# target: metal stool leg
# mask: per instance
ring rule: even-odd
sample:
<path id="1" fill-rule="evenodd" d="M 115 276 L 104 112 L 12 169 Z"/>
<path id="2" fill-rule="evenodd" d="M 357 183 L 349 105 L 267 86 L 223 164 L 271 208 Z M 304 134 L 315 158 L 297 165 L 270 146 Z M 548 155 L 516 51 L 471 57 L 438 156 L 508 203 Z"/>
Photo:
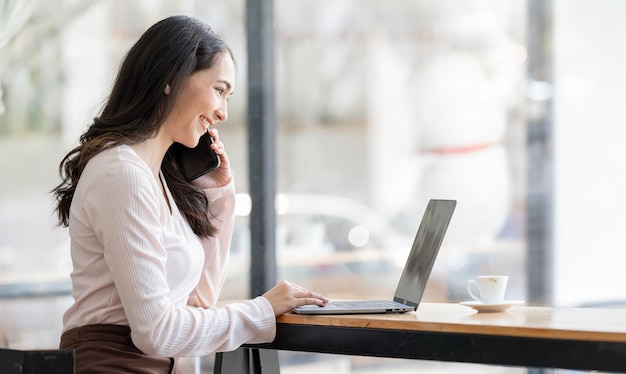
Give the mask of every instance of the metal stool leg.
<path id="1" fill-rule="evenodd" d="M 231 352 L 216 353 L 214 370 L 214 374 L 231 374 L 229 373 L 238 374 L 246 374 L 250 373 L 249 349 L 244 348 L 240 348 Z"/>
<path id="2" fill-rule="evenodd" d="M 217 353 L 215 359 L 214 374 L 280 374 L 280 370 L 277 350 L 272 350 L 253 348 L 240 348 L 231 352 Z"/>
<path id="3" fill-rule="evenodd" d="M 253 369 L 252 374 L 280 374 L 280 370 L 278 357 L 278 353 L 276 350 L 258 349 L 251 349 Z"/>

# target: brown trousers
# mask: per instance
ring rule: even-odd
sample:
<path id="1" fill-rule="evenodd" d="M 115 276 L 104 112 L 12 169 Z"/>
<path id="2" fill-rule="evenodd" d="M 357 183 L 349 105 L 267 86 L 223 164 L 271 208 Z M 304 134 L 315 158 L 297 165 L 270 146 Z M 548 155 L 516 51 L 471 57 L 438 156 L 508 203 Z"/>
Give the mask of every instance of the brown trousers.
<path id="1" fill-rule="evenodd" d="M 75 374 L 104 374 L 121 373 L 144 374 L 181 374 L 174 358 L 148 356 L 141 352 L 133 343 L 130 336 L 130 328 L 126 326 L 102 324 L 104 325 L 89 325 L 72 329 L 63 333 L 61 337 L 60 349 L 71 349 L 75 350 L 76 368 Z"/>

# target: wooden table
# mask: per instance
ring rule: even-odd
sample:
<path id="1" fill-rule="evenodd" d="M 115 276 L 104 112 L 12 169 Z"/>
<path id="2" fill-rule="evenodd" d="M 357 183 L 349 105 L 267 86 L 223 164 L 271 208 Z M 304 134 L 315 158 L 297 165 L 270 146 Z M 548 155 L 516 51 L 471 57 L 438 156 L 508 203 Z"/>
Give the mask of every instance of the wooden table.
<path id="1" fill-rule="evenodd" d="M 597 370 L 607 372 L 626 372 L 626 309 L 555 308 L 520 306 L 499 313 L 478 313 L 473 309 L 457 304 L 435 303 L 422 303 L 416 312 L 402 314 L 311 316 L 287 314 L 278 319 L 276 339 L 270 344 L 247 345 L 236 351 L 216 355 L 215 373 L 279 373 L 277 350 L 301 351 L 324 353 L 473 363 L 540 368 L 557 368 L 579 370 Z"/>

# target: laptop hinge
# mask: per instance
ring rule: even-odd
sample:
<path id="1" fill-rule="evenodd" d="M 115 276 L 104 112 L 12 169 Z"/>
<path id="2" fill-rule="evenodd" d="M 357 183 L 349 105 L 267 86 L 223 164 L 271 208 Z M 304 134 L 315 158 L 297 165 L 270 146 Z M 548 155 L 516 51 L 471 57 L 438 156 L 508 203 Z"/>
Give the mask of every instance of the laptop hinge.
<path id="1" fill-rule="evenodd" d="M 404 304 L 414 307 L 418 308 L 418 303 L 412 302 L 413 301 L 403 299 L 398 297 L 394 297 L 394 301 Z"/>

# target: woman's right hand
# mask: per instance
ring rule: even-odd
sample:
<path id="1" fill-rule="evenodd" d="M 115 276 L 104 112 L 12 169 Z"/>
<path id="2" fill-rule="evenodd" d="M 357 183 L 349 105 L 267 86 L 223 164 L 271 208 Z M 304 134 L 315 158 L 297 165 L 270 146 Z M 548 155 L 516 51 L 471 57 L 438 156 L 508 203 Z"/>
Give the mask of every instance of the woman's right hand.
<path id="1" fill-rule="evenodd" d="M 325 306 L 329 300 L 325 297 L 317 293 L 308 290 L 302 287 L 286 281 L 281 281 L 281 282 L 261 296 L 265 297 L 269 301 L 277 317 L 289 311 L 298 306 L 307 305 L 312 305 Z"/>

